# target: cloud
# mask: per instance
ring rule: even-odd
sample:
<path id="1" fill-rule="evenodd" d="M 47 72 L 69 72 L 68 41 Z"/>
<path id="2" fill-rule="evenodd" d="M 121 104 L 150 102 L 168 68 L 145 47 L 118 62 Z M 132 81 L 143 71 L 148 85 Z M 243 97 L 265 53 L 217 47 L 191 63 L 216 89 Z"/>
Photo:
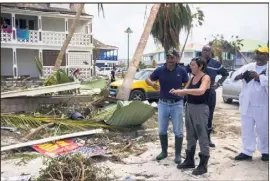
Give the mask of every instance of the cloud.
<path id="1" fill-rule="evenodd" d="M 211 34 L 223 34 L 227 38 L 231 37 L 231 35 L 238 35 L 242 38 L 259 40 L 266 43 L 268 39 L 268 4 L 193 4 L 194 8 L 199 6 L 205 15 L 205 21 L 202 27 L 193 28 L 192 35 L 189 39 L 189 42 L 202 43 L 206 43 L 204 38 L 211 38 Z M 94 15 L 93 24 L 93 31 L 94 37 L 106 44 L 114 45 L 119 47 L 119 58 L 127 59 L 127 34 L 123 32 L 129 27 L 134 31 L 130 36 L 130 57 L 132 57 L 143 31 L 143 25 L 146 21 L 150 11 L 151 5 L 147 4 L 147 16 L 145 21 L 145 10 L 146 4 L 104 4 L 105 18 L 98 16 L 97 4 L 87 4 L 85 7 L 87 13 Z M 156 50 L 156 46 L 151 35 L 144 52 L 152 52 Z M 184 43 L 186 33 L 182 32 L 180 36 L 180 43 Z"/>

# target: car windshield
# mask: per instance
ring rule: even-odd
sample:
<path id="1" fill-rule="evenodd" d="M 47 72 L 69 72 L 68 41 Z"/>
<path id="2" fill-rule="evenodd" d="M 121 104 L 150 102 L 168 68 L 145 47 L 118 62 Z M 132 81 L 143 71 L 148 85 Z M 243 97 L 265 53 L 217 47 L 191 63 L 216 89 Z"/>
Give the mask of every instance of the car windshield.
<path id="1" fill-rule="evenodd" d="M 135 80 L 142 80 L 148 78 L 149 76 L 152 72 L 153 71 L 149 71 L 143 70 L 144 71 L 140 71 L 135 74 L 134 79 Z"/>

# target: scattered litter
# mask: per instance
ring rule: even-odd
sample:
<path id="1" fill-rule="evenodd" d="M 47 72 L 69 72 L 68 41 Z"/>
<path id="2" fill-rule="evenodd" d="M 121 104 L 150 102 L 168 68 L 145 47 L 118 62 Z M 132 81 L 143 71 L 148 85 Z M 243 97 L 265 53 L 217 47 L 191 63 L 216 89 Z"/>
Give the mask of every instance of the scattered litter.
<path id="1" fill-rule="evenodd" d="M 8 177 L 1 177 L 1 181 L 29 181 L 31 179 L 31 175 L 22 175 L 20 176 L 13 176 L 6 178 Z"/>
<path id="2" fill-rule="evenodd" d="M 18 131 L 17 130 L 17 128 L 15 127 L 1 127 L 1 130 L 6 130 L 12 132 Z"/>
<path id="3" fill-rule="evenodd" d="M 75 120 L 80 120 L 84 119 L 84 118 L 81 113 L 77 112 L 75 112 L 71 114 L 70 119 Z"/>
<path id="4" fill-rule="evenodd" d="M 157 108 L 157 106 L 158 106 L 156 102 L 153 102 L 151 105 L 152 107 Z"/>
<path id="5" fill-rule="evenodd" d="M 47 156 L 54 157 L 58 155 L 64 155 L 75 149 L 79 147 L 80 146 L 76 144 L 69 140 L 63 140 L 61 141 L 57 141 L 54 143 L 48 143 L 36 145 L 32 146 L 34 149 L 43 155 Z"/>
<path id="6" fill-rule="evenodd" d="M 103 147 L 95 146 L 85 147 L 87 146 L 83 146 L 81 147 L 80 147 L 71 151 L 69 154 L 72 155 L 78 154 L 79 153 L 86 158 L 88 158 L 98 156 L 102 156 L 106 155 L 106 151 Z"/>

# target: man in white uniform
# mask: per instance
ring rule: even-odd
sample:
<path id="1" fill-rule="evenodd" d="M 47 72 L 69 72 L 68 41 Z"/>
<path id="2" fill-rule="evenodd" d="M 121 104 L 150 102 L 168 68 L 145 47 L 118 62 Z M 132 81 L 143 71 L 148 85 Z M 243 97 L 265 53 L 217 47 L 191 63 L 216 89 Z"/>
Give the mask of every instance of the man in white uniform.
<path id="1" fill-rule="evenodd" d="M 256 54 L 255 58 L 256 62 L 253 62 L 243 66 L 238 70 L 237 70 L 232 78 L 233 82 L 242 79 L 243 83 L 242 91 L 239 96 L 240 110 L 241 116 L 241 120 L 242 128 L 241 126 L 242 138 L 242 150 L 240 154 L 235 157 L 235 160 L 252 160 L 252 155 L 256 148 L 256 138 L 255 129 L 258 137 L 258 149 L 262 155 L 261 160 L 265 161 L 269 161 L 268 138 L 268 121 L 269 123 L 268 114 L 268 68 L 269 52 L 268 47 L 261 47 L 256 50 Z"/>

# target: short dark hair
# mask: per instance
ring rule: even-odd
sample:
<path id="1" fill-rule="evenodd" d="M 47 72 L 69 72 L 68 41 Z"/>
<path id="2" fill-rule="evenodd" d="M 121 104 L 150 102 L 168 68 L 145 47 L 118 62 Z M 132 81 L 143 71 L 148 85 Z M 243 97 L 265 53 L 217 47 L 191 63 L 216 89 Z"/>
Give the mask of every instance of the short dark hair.
<path id="1" fill-rule="evenodd" d="M 202 57 L 197 57 L 195 58 L 194 58 L 190 61 L 195 61 L 196 63 L 199 67 L 202 66 L 202 69 L 200 69 L 204 72 L 206 68 L 206 60 Z"/>

